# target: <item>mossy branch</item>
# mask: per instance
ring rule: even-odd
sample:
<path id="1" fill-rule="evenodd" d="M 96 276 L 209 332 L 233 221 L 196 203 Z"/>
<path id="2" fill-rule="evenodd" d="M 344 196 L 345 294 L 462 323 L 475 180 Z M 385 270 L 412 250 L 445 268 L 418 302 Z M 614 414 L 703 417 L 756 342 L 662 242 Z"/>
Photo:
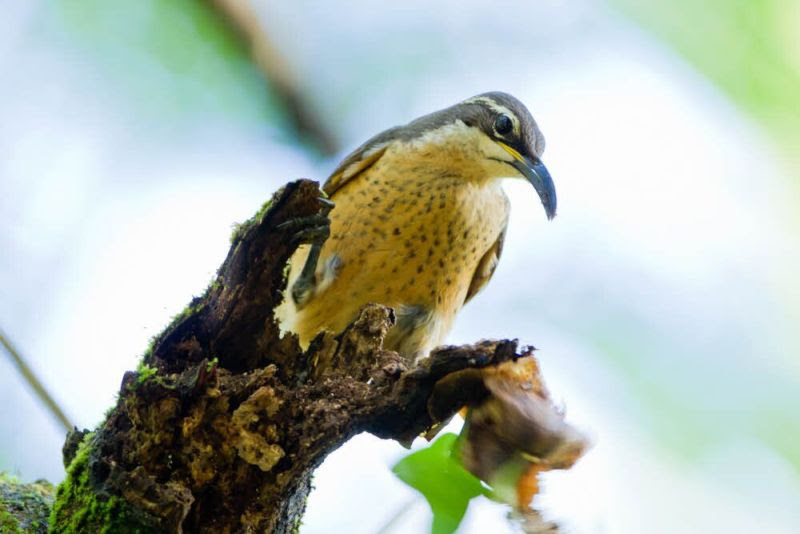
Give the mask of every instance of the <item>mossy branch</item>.
<path id="1" fill-rule="evenodd" d="M 370 304 L 342 334 L 321 333 L 304 352 L 294 335 L 282 335 L 272 315 L 285 288 L 285 265 L 298 244 L 279 225 L 291 219 L 318 214 L 320 208 L 318 183 L 302 180 L 285 185 L 253 218 L 236 229 L 228 255 L 205 294 L 193 300 L 152 343 L 137 369 L 124 375 L 117 402 L 97 430 L 70 433 L 64 448 L 67 479 L 59 486 L 50 515 L 50 532 L 294 532 L 303 514 L 313 472 L 326 456 L 353 436 L 364 431 L 405 443 L 444 424 L 463 405 L 474 405 L 476 416 L 468 464 L 473 471 L 486 468 L 480 461 L 489 442 L 494 463 L 521 452 L 537 456 L 537 465 L 566 466 L 581 452 L 584 443 L 565 426 L 545 395 L 538 373 L 529 348 L 518 349 L 516 341 L 487 341 L 468 346 L 439 348 L 416 365 L 383 348 L 383 338 L 395 322 L 392 309 Z M 496 434 L 498 412 L 513 415 L 510 430 Z"/>

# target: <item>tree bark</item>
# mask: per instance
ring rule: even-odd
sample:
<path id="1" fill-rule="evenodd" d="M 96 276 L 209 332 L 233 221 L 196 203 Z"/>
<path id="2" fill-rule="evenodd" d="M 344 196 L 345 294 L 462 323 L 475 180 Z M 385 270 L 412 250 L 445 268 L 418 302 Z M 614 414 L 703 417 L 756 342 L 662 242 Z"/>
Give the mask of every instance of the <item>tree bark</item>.
<path id="1" fill-rule="evenodd" d="M 304 510 L 312 473 L 325 457 L 353 436 L 364 431 L 405 443 L 447 421 L 463 405 L 489 406 L 488 399 L 515 413 L 510 435 L 495 435 L 496 422 L 486 419 L 499 408 L 489 407 L 473 427 L 476 438 L 466 463 L 480 471 L 481 442 L 491 441 L 492 461 L 499 464 L 516 448 L 525 448 L 533 438 L 536 457 L 559 456 L 562 467 L 572 462 L 584 447 L 555 413 L 537 376 L 527 367 L 522 404 L 507 385 L 507 367 L 531 358 L 532 348 L 518 349 L 516 341 L 485 341 L 469 346 L 439 348 L 416 365 L 381 347 L 384 336 L 394 322 L 393 310 L 377 304 L 364 307 L 359 316 L 342 334 L 321 333 L 304 352 L 293 335 L 282 335 L 272 313 L 283 297 L 287 261 L 298 245 L 283 222 L 320 213 L 318 183 L 302 180 L 287 184 L 253 218 L 234 231 L 231 248 L 213 283 L 180 314 L 153 342 L 136 371 L 124 375 L 116 404 L 96 431 L 71 432 L 63 451 L 68 476 L 58 489 L 50 516 L 51 532 L 296 532 Z M 526 413 L 535 413 L 537 433 L 519 432 L 530 427 Z M 511 446 L 497 447 L 498 439 Z"/>

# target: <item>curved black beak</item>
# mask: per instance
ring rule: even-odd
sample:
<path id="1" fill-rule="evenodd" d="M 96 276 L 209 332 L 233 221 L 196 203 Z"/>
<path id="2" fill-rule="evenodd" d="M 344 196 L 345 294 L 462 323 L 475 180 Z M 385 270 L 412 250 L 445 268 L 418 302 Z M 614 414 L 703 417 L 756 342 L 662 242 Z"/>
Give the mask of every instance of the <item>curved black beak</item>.
<path id="1" fill-rule="evenodd" d="M 552 220 L 556 216 L 557 201 L 554 183 L 547 169 L 543 163 L 537 159 L 533 160 L 524 155 L 519 158 L 515 158 L 510 164 L 526 177 L 536 190 L 540 198 L 546 213 L 548 220 Z"/>

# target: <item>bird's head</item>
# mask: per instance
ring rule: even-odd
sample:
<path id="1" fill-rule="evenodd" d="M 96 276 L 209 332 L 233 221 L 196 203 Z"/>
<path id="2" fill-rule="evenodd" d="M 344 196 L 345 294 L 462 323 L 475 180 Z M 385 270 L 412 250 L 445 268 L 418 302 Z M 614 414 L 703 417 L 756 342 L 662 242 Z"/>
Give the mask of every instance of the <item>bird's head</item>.
<path id="1" fill-rule="evenodd" d="M 452 141 L 466 145 L 477 157 L 488 178 L 522 177 L 531 183 L 539 195 L 549 220 L 556 215 L 557 200 L 553 179 L 540 159 L 545 145 L 544 138 L 535 121 L 524 104 L 511 95 L 501 92 L 489 92 L 468 99 L 453 106 L 420 118 L 397 130 L 396 135 L 410 139 L 434 139 L 445 142 Z"/>

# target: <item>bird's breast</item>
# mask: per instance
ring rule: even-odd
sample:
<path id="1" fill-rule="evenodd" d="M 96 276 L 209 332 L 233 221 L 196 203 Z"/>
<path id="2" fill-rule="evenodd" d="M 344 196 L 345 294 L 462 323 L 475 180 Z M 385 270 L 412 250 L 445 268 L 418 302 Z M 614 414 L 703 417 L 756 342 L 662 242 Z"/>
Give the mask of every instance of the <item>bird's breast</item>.
<path id="1" fill-rule="evenodd" d="M 495 242 L 506 224 L 509 203 L 497 182 L 482 183 L 466 180 L 457 167 L 443 170 L 401 162 L 386 162 L 382 160 L 338 191 L 334 198 L 336 206 L 331 213 L 331 234 L 322 251 L 317 271 L 318 291 L 301 312 L 301 326 L 315 333 L 323 328 L 338 331 L 345 327 L 365 303 L 376 302 L 392 306 L 398 313 L 399 321 L 410 327 L 409 334 L 442 338 L 449 328 L 455 314 L 461 307 L 480 259 Z M 402 310 L 414 311 L 407 317 L 403 316 Z M 301 268 L 293 262 L 292 270 Z"/>

